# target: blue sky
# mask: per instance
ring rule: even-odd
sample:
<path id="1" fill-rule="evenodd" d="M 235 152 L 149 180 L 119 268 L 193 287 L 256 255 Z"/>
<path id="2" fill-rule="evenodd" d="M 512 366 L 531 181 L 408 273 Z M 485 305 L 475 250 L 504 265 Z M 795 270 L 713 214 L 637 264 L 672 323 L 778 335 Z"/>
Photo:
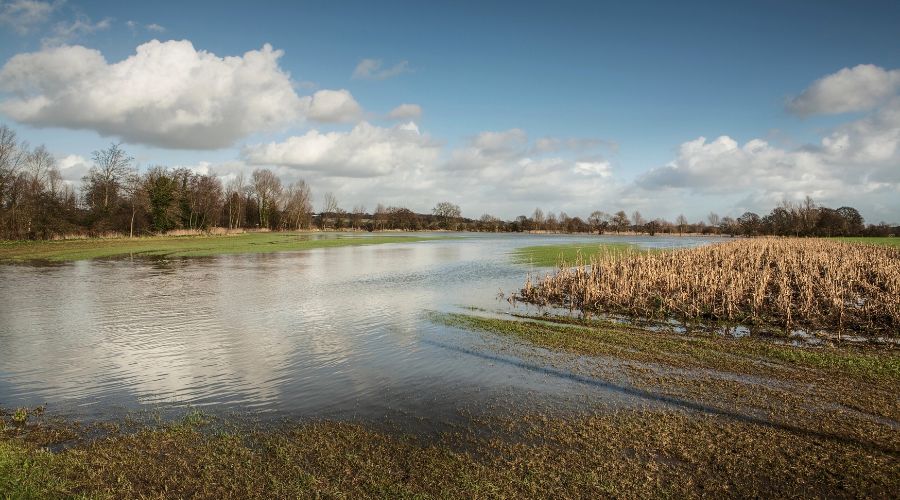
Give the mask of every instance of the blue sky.
<path id="1" fill-rule="evenodd" d="M 73 178 L 85 168 L 91 151 L 121 139 L 142 165 L 188 166 L 230 180 L 236 173 L 264 167 L 276 169 L 285 181 L 306 178 L 318 195 L 333 190 L 343 204 L 406 204 L 422 212 L 443 198 L 460 204 L 465 215 L 476 217 L 485 212 L 509 218 L 536 207 L 584 216 L 592 210 L 641 210 L 647 216 L 703 218 L 710 210 L 735 216 L 746 210 L 766 211 L 780 199 L 798 199 L 809 194 L 828 205 L 856 204 L 870 220 L 900 220 L 900 106 L 897 95 L 900 90 L 900 2 L 454 2 L 441 6 L 426 2 L 41 2 L 37 0 L 0 1 L 0 103 L 0 120 L 33 144 L 45 143 Z M 90 58 L 86 52 L 58 51 L 62 46 L 97 50 L 110 66 L 134 56 L 139 46 L 153 40 L 183 41 L 218 58 L 239 57 L 268 45 L 281 52 L 276 70 L 289 75 L 295 94 L 277 106 L 306 106 L 301 99 L 320 91 L 344 90 L 359 109 L 346 115 L 318 115 L 305 108 L 255 126 L 217 123 L 202 134 L 232 133 L 226 144 L 212 144 L 164 125 L 180 105 L 213 108 L 232 106 L 227 94 L 202 103 L 190 99 L 212 81 L 198 75 L 195 89 L 176 86 L 185 95 L 155 112 L 159 126 L 127 122 L 162 98 L 126 102 L 130 88 L 153 88 L 153 67 L 135 67 L 111 91 L 122 93 L 112 105 L 102 95 L 72 116 L 65 92 L 85 91 L 93 80 L 77 83 L 80 74 L 65 74 L 66 90 L 27 80 L 42 68 L 35 56 L 12 67 L 13 57 L 53 52 L 56 66 Z M 365 59 L 380 60 L 385 78 L 353 78 L 355 68 Z M 39 114 L 9 105 L 24 95 L 51 101 Z M 402 103 L 419 105 L 421 112 L 393 121 L 385 115 Z M 262 113 L 247 105 L 226 119 L 251 122 Z M 167 71 L 189 75 L 211 68 L 186 62 Z M 247 86 L 256 94 L 281 81 L 276 74 Z M 156 58 L 175 60 L 170 46 L 160 46 Z M 837 75 L 813 95 L 815 81 Z M 822 140 L 845 137 L 836 150 Z M 816 95 L 803 108 L 793 98 Z M 116 116 L 105 111 L 118 105 L 129 109 Z"/>

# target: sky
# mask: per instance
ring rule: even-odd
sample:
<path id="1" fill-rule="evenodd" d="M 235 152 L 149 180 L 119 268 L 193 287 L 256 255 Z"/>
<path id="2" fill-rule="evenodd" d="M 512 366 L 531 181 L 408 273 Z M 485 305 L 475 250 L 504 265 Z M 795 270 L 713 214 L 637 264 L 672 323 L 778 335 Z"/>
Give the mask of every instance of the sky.
<path id="1" fill-rule="evenodd" d="M 696 222 L 712 211 L 736 217 L 749 210 L 764 214 L 782 200 L 797 201 L 809 195 L 824 206 L 856 206 L 869 222 L 900 222 L 900 1 L 613 2 L 325 2 L 93 2 L 70 0 L 0 0 L 0 121 L 32 145 L 43 144 L 54 154 L 64 177 L 76 184 L 90 166 L 91 152 L 120 141 L 141 169 L 156 165 L 185 167 L 229 180 L 258 168 L 271 168 L 287 183 L 302 179 L 311 185 L 316 207 L 330 190 L 343 206 L 401 205 L 425 213 L 439 201 L 457 203 L 468 218 L 487 213 L 509 219 L 536 209 L 584 217 L 593 211 L 640 210 L 645 218 L 686 216 Z"/>

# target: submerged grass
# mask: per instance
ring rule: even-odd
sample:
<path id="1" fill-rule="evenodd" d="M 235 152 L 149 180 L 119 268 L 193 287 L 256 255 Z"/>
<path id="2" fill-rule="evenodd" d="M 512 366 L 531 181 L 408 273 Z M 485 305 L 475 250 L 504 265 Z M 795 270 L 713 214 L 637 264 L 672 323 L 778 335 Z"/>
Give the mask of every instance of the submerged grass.
<path id="1" fill-rule="evenodd" d="M 849 441 L 815 441 L 787 429 L 760 426 L 719 416 L 670 411 L 635 410 L 559 419 L 538 415 L 509 420 L 482 420 L 477 428 L 450 432 L 426 441 L 404 433 L 389 433 L 352 423 L 314 422 L 267 429 L 251 429 L 214 432 L 200 426 L 170 425 L 85 442 L 53 454 L 32 445 L 24 435 L 0 437 L 0 497 L 23 498 L 91 497 L 96 498 L 429 498 L 768 497 L 820 496 L 881 497 L 894 495 L 899 485 L 896 455 Z"/>
<path id="2" fill-rule="evenodd" d="M 132 238 L 67 240 L 59 241 L 0 241 L 0 262 L 55 261 L 69 261 L 130 256 L 198 257 L 228 254 L 263 253 L 292 251 L 349 246 L 423 241 L 442 238 L 430 236 L 369 236 L 323 237 L 315 233 L 288 233 L 266 232 L 219 236 L 167 236 Z"/>
<path id="3" fill-rule="evenodd" d="M 836 375 L 868 381 L 900 384 L 900 351 L 853 347 L 826 347 L 808 348 L 774 343 L 771 341 L 747 337 L 737 339 L 658 332 L 601 321 L 536 316 L 527 321 L 522 321 L 453 313 L 431 313 L 432 320 L 446 325 L 515 337 L 538 346 L 554 350 L 565 350 L 592 356 L 601 355 L 648 363 L 662 363 L 670 366 L 710 369 L 748 374 L 785 374 L 773 367 L 814 369 L 823 371 L 832 376 Z"/>
<path id="4" fill-rule="evenodd" d="M 513 260 L 518 263 L 544 267 L 571 266 L 590 261 L 592 257 L 600 255 L 638 253 L 646 251 L 635 245 L 627 243 L 611 242 L 600 243 L 594 242 L 585 242 L 581 243 L 574 243 L 528 246 L 516 249 L 512 252 Z"/>

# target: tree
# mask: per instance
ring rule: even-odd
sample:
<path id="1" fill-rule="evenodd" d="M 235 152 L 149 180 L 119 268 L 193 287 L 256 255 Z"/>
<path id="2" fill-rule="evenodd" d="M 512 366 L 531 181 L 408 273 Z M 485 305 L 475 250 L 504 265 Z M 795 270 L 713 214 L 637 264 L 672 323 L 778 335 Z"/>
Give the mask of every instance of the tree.
<path id="1" fill-rule="evenodd" d="M 338 215 L 341 210 L 336 198 L 332 192 L 326 192 L 324 196 L 321 217 L 321 225 L 322 229 L 327 228 L 327 216 L 332 215 Z M 339 223 L 336 219 L 334 226 L 336 229 Z"/>
<path id="2" fill-rule="evenodd" d="M 433 215 L 438 218 L 442 229 L 456 229 L 457 220 L 461 215 L 461 211 L 458 205 L 445 201 L 437 204 L 432 211 Z"/>
<path id="3" fill-rule="evenodd" d="M 624 230 L 628 227 L 630 222 L 627 215 L 624 211 L 620 210 L 613 217 L 611 221 L 611 225 L 617 234 Z"/>
<path id="4" fill-rule="evenodd" d="M 139 209 L 142 209 L 147 206 L 148 200 L 147 192 L 144 187 L 143 180 L 137 171 L 132 171 L 126 178 L 123 185 L 124 189 L 128 196 L 131 207 L 131 215 L 129 223 L 129 237 L 134 238 L 135 217 Z"/>
<path id="5" fill-rule="evenodd" d="M 737 223 L 742 233 L 748 236 L 754 236 L 758 234 L 761 220 L 757 214 L 752 212 L 745 212 L 742 216 L 738 218 Z"/>
<path id="6" fill-rule="evenodd" d="M 103 212 L 109 212 L 110 203 L 114 201 L 123 182 L 131 172 L 132 168 L 133 157 L 129 156 L 117 143 L 113 143 L 106 149 L 94 151 L 92 155 L 93 164 L 86 178 L 87 182 L 98 190 L 100 195 L 100 200 L 93 200 L 96 205 L 102 208 Z"/>
<path id="7" fill-rule="evenodd" d="M 608 214 L 602 211 L 593 211 L 588 218 L 588 222 L 591 227 L 593 231 L 595 231 L 599 234 L 603 234 L 609 226 L 611 218 Z"/>
<path id="8" fill-rule="evenodd" d="M 247 187 L 245 183 L 243 172 L 239 172 L 228 184 L 226 190 L 226 201 L 228 213 L 228 228 L 233 229 L 240 228 L 244 219 L 243 212 L 244 203 L 243 203 Z"/>
<path id="9" fill-rule="evenodd" d="M 362 224 L 363 219 L 366 214 L 366 211 L 364 205 L 355 205 L 352 210 L 351 215 L 352 225 L 354 229 L 360 229 Z"/>
<path id="10" fill-rule="evenodd" d="M 535 230 L 541 230 L 545 228 L 545 217 L 543 211 L 539 207 L 534 210 L 532 217 Z"/>
<path id="11" fill-rule="evenodd" d="M 717 228 L 719 227 L 721 223 L 721 219 L 719 215 L 718 214 L 714 212 L 710 212 L 708 216 L 707 215 L 707 220 L 710 226 Z"/>
<path id="12" fill-rule="evenodd" d="M 679 235 L 683 234 L 683 233 L 685 229 L 688 224 L 688 220 L 686 218 L 683 214 L 680 214 L 676 219 L 676 224 L 678 228 L 679 234 Z"/>
<path id="13" fill-rule="evenodd" d="M 388 212 L 382 203 L 378 203 L 374 215 L 373 214 L 374 219 L 375 229 L 384 230 L 386 225 L 388 221 Z"/>
<path id="14" fill-rule="evenodd" d="M 646 223 L 645 219 L 643 218 L 641 212 L 636 210 L 632 215 L 632 223 L 634 226 L 636 232 L 642 232 Z"/>
<path id="15" fill-rule="evenodd" d="M 145 175 L 144 183 L 150 214 L 150 225 L 153 230 L 162 233 L 178 227 L 177 186 L 174 177 L 163 167 L 158 166 L 150 169 Z"/>
<path id="16" fill-rule="evenodd" d="M 270 169 L 257 169 L 252 172 L 251 179 L 252 190 L 256 197 L 258 205 L 260 227 L 269 228 L 273 212 L 277 209 L 277 201 L 282 192 L 282 185 L 280 180 Z"/>
<path id="17" fill-rule="evenodd" d="M 862 235 L 865 229 L 865 221 L 858 211 L 854 207 L 842 206 L 835 211 L 844 219 L 846 231 L 845 235 Z"/>
<path id="18" fill-rule="evenodd" d="M 310 221 L 310 215 L 312 211 L 311 194 L 310 188 L 303 179 L 296 181 L 287 188 L 285 198 L 285 214 L 286 222 L 293 228 L 298 230 L 303 227 L 308 228 Z"/>

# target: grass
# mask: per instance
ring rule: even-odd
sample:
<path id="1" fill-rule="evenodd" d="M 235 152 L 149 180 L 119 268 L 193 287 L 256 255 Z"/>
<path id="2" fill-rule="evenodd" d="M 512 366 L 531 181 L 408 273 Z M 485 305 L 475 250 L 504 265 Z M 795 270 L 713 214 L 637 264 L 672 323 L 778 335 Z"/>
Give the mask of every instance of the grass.
<path id="1" fill-rule="evenodd" d="M 432 320 L 447 325 L 514 337 L 544 348 L 569 351 L 592 356 L 607 356 L 648 363 L 660 363 L 676 367 L 685 367 L 768 375 L 775 373 L 770 367 L 785 364 L 792 368 L 804 368 L 824 371 L 830 376 L 840 375 L 866 381 L 889 381 L 900 385 L 900 351 L 848 347 L 808 348 L 779 344 L 766 340 L 749 338 L 731 339 L 719 337 L 662 333 L 601 321 L 546 317 L 530 317 L 528 321 L 493 318 L 469 314 L 433 313 Z"/>
<path id="2" fill-rule="evenodd" d="M 853 244 L 829 239 L 757 238 L 673 251 L 629 254 L 612 258 L 607 254 L 595 254 L 588 267 L 559 268 L 554 274 L 533 280 L 529 278 L 515 299 L 542 306 L 551 305 L 593 312 L 624 314 L 639 318 L 667 319 L 673 318 L 686 322 L 722 322 L 789 331 L 796 328 L 871 336 L 897 336 L 900 325 L 900 247 Z"/>
<path id="3" fill-rule="evenodd" d="M 627 243 L 605 243 L 588 242 L 584 243 L 575 243 L 529 246 L 516 249 L 512 252 L 514 262 L 542 267 L 571 266 L 590 261 L 593 257 L 599 255 L 635 253 L 643 251 L 638 246 Z"/>
<path id="4" fill-rule="evenodd" d="M 404 433 L 388 433 L 355 423 L 314 422 L 261 430 L 209 431 L 200 426 L 170 425 L 106 437 L 50 454 L 30 444 L 27 437 L 0 437 L 0 496 L 14 498 L 322 498 L 515 498 L 780 497 L 811 496 L 886 497 L 898 491 L 897 457 L 855 443 L 830 440 L 815 442 L 792 431 L 709 415 L 691 415 L 677 411 L 637 410 L 560 419 L 537 416 L 482 422 L 478 430 L 459 430 L 426 441 Z"/>
<path id="5" fill-rule="evenodd" d="M 892 246 L 900 246 L 900 237 L 841 237 L 836 239 L 842 241 L 853 243 L 857 243 Z"/>
<path id="6" fill-rule="evenodd" d="M 317 238 L 316 233 L 291 233 L 265 232 L 220 236 L 167 236 L 134 238 L 66 240 L 60 241 L 0 241 L 0 262 L 50 261 L 55 262 L 131 256 L 198 257 L 230 254 L 264 253 L 309 250 L 309 249 L 424 241 L 443 237 L 397 236 L 356 236 Z"/>

